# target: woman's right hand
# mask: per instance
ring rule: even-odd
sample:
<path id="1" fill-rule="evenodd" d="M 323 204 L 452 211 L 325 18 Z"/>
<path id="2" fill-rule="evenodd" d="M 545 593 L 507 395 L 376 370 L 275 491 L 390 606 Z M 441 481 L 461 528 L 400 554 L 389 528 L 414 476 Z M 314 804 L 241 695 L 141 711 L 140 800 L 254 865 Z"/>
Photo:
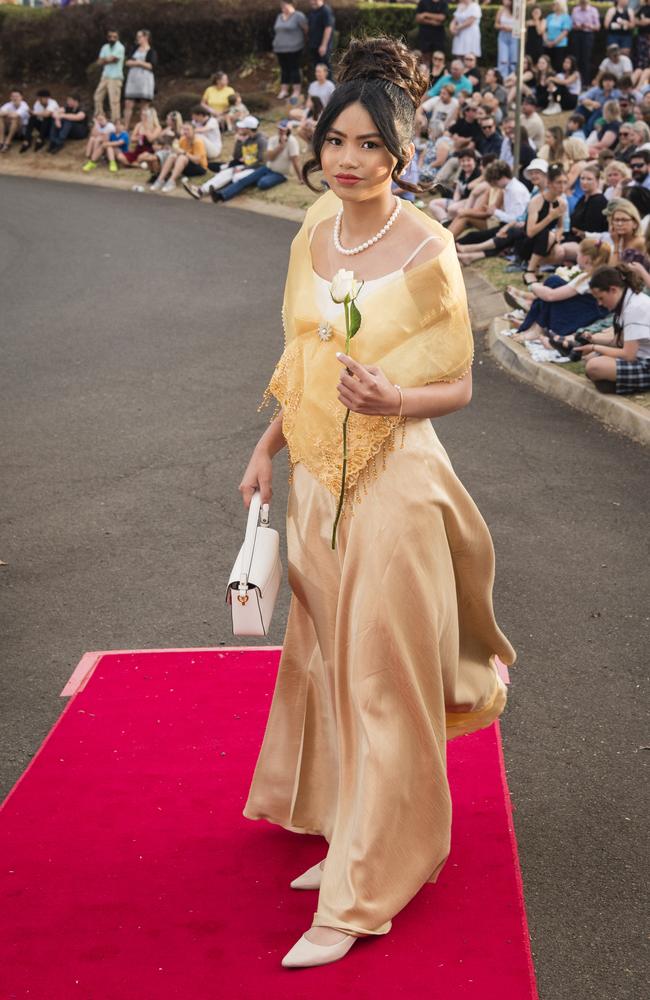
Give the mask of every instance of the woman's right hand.
<path id="1" fill-rule="evenodd" d="M 268 451 L 257 446 L 254 450 L 241 482 L 239 488 L 245 508 L 249 508 L 252 496 L 256 489 L 260 490 L 262 504 L 271 502 L 272 494 L 272 458 Z"/>

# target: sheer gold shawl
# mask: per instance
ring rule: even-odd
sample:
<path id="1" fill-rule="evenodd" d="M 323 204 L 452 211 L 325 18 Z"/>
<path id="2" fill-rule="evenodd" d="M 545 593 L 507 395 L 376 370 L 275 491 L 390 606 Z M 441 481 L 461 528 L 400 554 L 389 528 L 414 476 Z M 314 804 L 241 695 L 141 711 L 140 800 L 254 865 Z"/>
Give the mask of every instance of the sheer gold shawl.
<path id="1" fill-rule="evenodd" d="M 403 388 L 459 379 L 468 372 L 472 362 L 473 343 L 465 290 L 452 236 L 441 226 L 405 201 L 402 210 L 415 213 L 446 246 L 436 259 L 412 267 L 360 300 L 361 326 L 351 345 L 351 355 L 362 364 L 379 365 L 389 379 Z M 265 401 L 274 396 L 282 408 L 282 424 L 292 466 L 300 462 L 335 496 L 340 490 L 342 466 L 342 423 L 346 409 L 337 399 L 336 388 L 342 367 L 334 355 L 345 348 L 345 330 L 343 320 L 329 341 L 321 341 L 317 331 L 323 321 L 315 301 L 309 233 L 321 221 L 335 215 L 341 203 L 330 191 L 309 209 L 302 227 L 293 240 L 282 310 L 286 345 L 265 393 Z M 348 461 L 345 491 L 352 496 L 364 472 L 377 471 L 376 458 L 394 447 L 394 434 L 400 423 L 397 417 L 370 416 L 352 413 L 348 425 Z"/>

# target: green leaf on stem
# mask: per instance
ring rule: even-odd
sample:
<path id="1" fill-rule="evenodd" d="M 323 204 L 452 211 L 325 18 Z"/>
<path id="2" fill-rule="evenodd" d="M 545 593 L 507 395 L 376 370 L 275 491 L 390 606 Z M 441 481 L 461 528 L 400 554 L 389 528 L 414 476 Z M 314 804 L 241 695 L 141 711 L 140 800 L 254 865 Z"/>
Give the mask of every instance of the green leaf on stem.
<path id="1" fill-rule="evenodd" d="M 359 330 L 361 325 L 361 315 L 354 301 L 350 302 L 350 337 L 354 337 Z"/>

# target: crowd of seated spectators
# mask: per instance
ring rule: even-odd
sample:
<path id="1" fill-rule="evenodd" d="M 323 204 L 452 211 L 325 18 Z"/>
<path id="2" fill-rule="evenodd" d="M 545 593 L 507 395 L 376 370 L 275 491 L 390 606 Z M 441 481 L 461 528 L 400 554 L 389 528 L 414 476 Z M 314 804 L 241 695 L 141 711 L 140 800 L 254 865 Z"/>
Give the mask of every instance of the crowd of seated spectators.
<path id="1" fill-rule="evenodd" d="M 419 0 L 415 14 L 418 50 L 431 85 L 416 115 L 415 156 L 408 168 L 408 180 L 425 195 L 395 187 L 395 194 L 414 201 L 452 232 L 464 266 L 484 257 L 506 256 L 508 269 L 524 282 L 507 288 L 514 336 L 527 344 L 536 343 L 556 360 L 583 358 L 587 375 L 601 391 L 629 393 L 650 390 L 650 134 L 650 4 L 617 0 L 602 14 L 587 0 L 579 0 L 569 11 L 565 0 L 557 0 L 547 15 L 536 5 L 527 11 L 519 158 L 515 165 L 515 104 L 518 51 L 512 0 L 502 0 L 497 13 L 497 65 L 485 65 L 481 48 L 482 5 L 474 0 L 460 0 L 452 13 L 446 0 Z M 21 153 L 33 148 L 55 155 L 71 140 L 85 141 L 84 171 L 143 169 L 149 191 L 167 194 L 179 187 L 195 200 L 228 201 L 252 186 L 264 191 L 291 179 L 302 184 L 301 166 L 319 116 L 335 89 L 334 13 L 322 0 L 308 0 L 307 11 L 282 0 L 274 25 L 273 46 L 280 72 L 279 102 L 285 102 L 281 118 L 262 127 L 222 70 L 215 74 L 186 121 L 174 111 L 161 122 L 155 108 L 157 57 L 149 31 L 141 30 L 127 49 L 116 30 L 109 30 L 98 55 L 101 76 L 94 93 L 93 114 L 79 93 L 69 93 L 61 105 L 43 88 L 30 100 L 16 88 L 0 108 L 0 155 L 16 145 Z M 605 33 L 605 58 L 593 60 L 597 33 Z M 235 133 L 231 155 L 224 155 L 224 137 Z"/>

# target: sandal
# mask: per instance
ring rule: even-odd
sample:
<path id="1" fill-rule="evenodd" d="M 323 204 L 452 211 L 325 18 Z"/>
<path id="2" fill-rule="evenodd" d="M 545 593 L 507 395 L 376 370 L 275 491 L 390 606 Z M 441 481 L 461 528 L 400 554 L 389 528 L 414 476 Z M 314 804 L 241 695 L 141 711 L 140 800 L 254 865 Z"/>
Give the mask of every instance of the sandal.
<path id="1" fill-rule="evenodd" d="M 570 338 L 565 337 L 549 332 L 548 336 L 548 340 L 554 349 L 564 356 L 569 358 L 574 351 L 574 344 L 567 345 L 566 341 Z"/>
<path id="2" fill-rule="evenodd" d="M 538 281 L 537 275 L 533 272 L 528 271 L 523 274 L 522 279 L 525 286 L 530 287 L 534 283 Z"/>
<path id="3" fill-rule="evenodd" d="M 525 293 L 518 294 L 518 290 L 509 285 L 503 293 L 505 299 L 507 303 L 516 309 L 523 309 L 528 311 L 533 301 L 524 297 Z"/>

